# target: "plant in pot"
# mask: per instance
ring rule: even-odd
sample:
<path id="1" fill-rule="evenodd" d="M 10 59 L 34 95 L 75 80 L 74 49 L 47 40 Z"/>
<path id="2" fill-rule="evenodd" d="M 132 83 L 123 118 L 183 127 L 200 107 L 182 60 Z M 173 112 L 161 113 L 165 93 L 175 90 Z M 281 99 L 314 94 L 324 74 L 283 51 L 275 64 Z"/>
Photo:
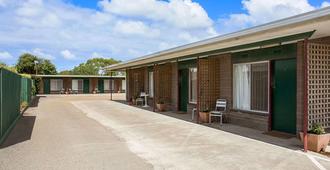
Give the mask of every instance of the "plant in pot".
<path id="1" fill-rule="evenodd" d="M 165 99 L 161 98 L 162 99 L 159 99 L 156 106 L 157 106 L 157 110 L 161 112 L 165 111 L 166 109 Z"/>
<path id="2" fill-rule="evenodd" d="M 132 104 L 135 105 L 136 105 L 136 99 L 138 98 L 137 95 L 133 95 L 132 98 Z"/>
<path id="3" fill-rule="evenodd" d="M 330 140 L 330 134 L 326 133 L 324 129 L 321 125 L 317 124 L 315 124 L 311 127 L 313 128 L 307 133 L 307 140 L 308 150 L 319 152 L 322 150 L 324 151 L 328 145 L 328 144 Z M 300 136 L 302 142 L 303 140 L 303 132 L 300 132 Z"/>
<path id="4" fill-rule="evenodd" d="M 200 110 L 199 115 L 199 122 L 202 123 L 208 123 L 209 121 L 209 114 L 210 110 L 207 108 Z"/>

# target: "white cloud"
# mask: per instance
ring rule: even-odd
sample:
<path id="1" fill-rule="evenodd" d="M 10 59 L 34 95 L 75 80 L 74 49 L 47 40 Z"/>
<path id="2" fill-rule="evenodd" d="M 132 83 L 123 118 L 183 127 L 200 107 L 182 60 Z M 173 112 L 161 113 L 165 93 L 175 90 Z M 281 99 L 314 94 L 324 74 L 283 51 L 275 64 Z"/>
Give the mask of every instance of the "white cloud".
<path id="1" fill-rule="evenodd" d="M 231 14 L 228 18 L 220 18 L 219 21 L 220 25 L 219 28 L 220 32 L 230 32 L 234 30 L 237 30 L 269 22 L 291 16 L 310 11 L 317 8 L 313 6 L 306 0 L 266 0 L 268 1 L 262 0 L 243 0 L 242 2 L 244 11 L 246 9 L 246 13 Z"/>
<path id="2" fill-rule="evenodd" d="M 156 21 L 162 21 L 176 27 L 189 29 L 192 28 L 204 28 L 212 26 L 212 20 L 208 16 L 206 11 L 197 3 L 190 0 L 169 0 L 168 2 L 164 1 L 154 0 L 110 0 L 103 0 L 98 3 L 106 12 L 112 13 L 120 16 L 133 17 L 140 17 L 151 20 Z"/>
<path id="3" fill-rule="evenodd" d="M 45 51 L 39 48 L 36 48 L 34 49 L 29 53 L 32 53 L 34 55 L 44 59 L 53 60 L 56 58 L 50 54 L 43 52 Z"/>
<path id="4" fill-rule="evenodd" d="M 68 50 L 65 50 L 61 51 L 61 55 L 64 56 L 62 57 L 68 60 L 76 60 L 77 58 L 75 55 Z"/>
<path id="5" fill-rule="evenodd" d="M 126 35 L 138 35 L 148 37 L 155 37 L 159 36 L 160 33 L 159 30 L 151 28 L 142 22 L 140 21 L 119 21 L 115 24 L 114 29 L 114 31 Z"/>
<path id="6" fill-rule="evenodd" d="M 330 6 L 330 2 L 326 1 L 325 1 L 321 4 L 321 8 L 328 7 Z"/>
<path id="7" fill-rule="evenodd" d="M 14 58 L 10 53 L 6 51 L 2 51 L 2 53 L 0 50 L 0 60 L 6 60 Z"/>

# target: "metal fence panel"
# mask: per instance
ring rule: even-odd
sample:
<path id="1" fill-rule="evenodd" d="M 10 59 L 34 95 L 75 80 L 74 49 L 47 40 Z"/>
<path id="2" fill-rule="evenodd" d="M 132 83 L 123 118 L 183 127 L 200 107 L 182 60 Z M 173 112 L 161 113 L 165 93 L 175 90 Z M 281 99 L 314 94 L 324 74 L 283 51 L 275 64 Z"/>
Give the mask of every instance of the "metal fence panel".
<path id="1" fill-rule="evenodd" d="M 1 119 L 0 124 L 1 129 L 0 138 L 1 139 L 9 132 L 11 128 L 14 124 L 16 119 L 20 116 L 20 106 L 21 80 L 21 76 L 18 75 L 14 73 L 4 69 L 0 69 L 1 74 L 0 75 L 0 85 L 1 89 L 0 90 L 1 91 L 0 96 L 0 103 L 1 107 L 0 114 Z"/>
<path id="2" fill-rule="evenodd" d="M 31 100 L 32 93 L 31 89 L 32 91 L 32 80 L 28 78 L 22 78 L 21 81 L 21 103 L 23 102 L 27 102 L 29 104 Z"/>

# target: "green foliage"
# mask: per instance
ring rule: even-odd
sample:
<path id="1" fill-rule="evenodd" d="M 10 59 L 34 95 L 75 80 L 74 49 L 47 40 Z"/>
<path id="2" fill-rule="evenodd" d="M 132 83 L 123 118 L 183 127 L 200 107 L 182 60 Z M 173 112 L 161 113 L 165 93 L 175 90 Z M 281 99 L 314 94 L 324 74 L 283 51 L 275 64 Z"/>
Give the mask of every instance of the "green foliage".
<path id="1" fill-rule="evenodd" d="M 319 124 L 315 124 L 311 127 L 313 128 L 308 132 L 311 133 L 316 134 L 321 135 L 319 134 L 324 134 L 325 132 L 324 128 Z"/>
<path id="2" fill-rule="evenodd" d="M 38 74 L 50 74 L 52 75 L 57 73 L 56 70 L 56 68 L 54 64 L 52 64 L 50 60 L 43 59 L 33 55 L 31 54 L 25 53 L 20 56 L 16 65 L 16 70 L 17 68 L 18 73 L 31 74 L 36 74 L 36 71 L 38 71 Z M 39 63 L 35 64 L 35 62 L 36 61 Z"/>
<path id="3" fill-rule="evenodd" d="M 71 73 L 77 75 L 99 75 L 101 71 L 102 68 L 120 62 L 120 61 L 115 60 L 111 58 L 110 59 L 102 58 L 95 58 L 91 59 L 88 59 L 86 63 L 82 63 L 74 68 Z M 107 72 L 106 75 L 109 75 Z M 67 73 L 69 72 L 64 72 Z"/>
<path id="4" fill-rule="evenodd" d="M 0 62 L 0 68 L 3 68 L 15 73 L 17 73 L 17 71 L 15 67 L 9 66 L 4 63 Z"/>
<path id="5" fill-rule="evenodd" d="M 73 71 L 69 70 L 64 70 L 58 73 L 60 75 L 72 75 L 73 73 Z"/>
<path id="6" fill-rule="evenodd" d="M 31 90 L 35 90 L 35 94 L 37 94 L 39 91 L 41 87 L 41 83 L 42 79 L 39 77 L 33 77 L 34 83 L 34 87 L 33 85 L 34 89 Z"/>
<path id="7" fill-rule="evenodd" d="M 26 108 L 26 106 L 27 108 L 29 104 L 25 101 L 21 102 L 20 106 L 20 110 L 22 110 Z"/>

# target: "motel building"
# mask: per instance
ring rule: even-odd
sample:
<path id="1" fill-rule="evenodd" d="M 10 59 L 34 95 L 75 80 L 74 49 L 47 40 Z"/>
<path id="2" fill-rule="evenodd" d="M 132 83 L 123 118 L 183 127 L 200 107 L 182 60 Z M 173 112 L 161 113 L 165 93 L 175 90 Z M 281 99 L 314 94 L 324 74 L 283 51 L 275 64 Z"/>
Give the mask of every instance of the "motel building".
<path id="1" fill-rule="evenodd" d="M 266 131 L 277 131 L 297 135 L 301 132 L 309 130 L 313 124 L 317 123 L 326 128 L 330 128 L 330 7 L 318 10 L 284 19 L 247 29 L 162 51 L 107 67 L 107 71 L 126 71 L 126 100 L 130 101 L 141 94 L 148 94 L 147 103 L 155 112 L 157 103 L 165 103 L 167 111 L 192 113 L 193 108 L 198 112 L 214 110 L 217 99 L 226 99 L 228 108 L 224 114 L 224 122 Z M 195 121 L 199 122 L 200 117 L 197 113 Z"/>
<path id="2" fill-rule="evenodd" d="M 40 79 L 40 83 L 39 94 L 88 94 L 109 93 L 122 93 L 126 91 L 126 83 L 125 76 L 105 76 L 83 75 L 34 75 L 33 77 Z"/>

